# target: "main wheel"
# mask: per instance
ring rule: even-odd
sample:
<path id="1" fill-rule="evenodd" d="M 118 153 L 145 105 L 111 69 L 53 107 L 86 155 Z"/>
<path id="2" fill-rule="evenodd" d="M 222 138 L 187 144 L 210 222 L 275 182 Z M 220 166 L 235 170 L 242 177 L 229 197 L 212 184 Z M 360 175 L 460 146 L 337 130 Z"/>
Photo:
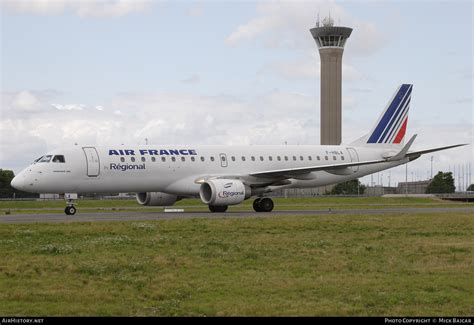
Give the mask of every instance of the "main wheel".
<path id="1" fill-rule="evenodd" d="M 256 199 L 253 203 L 253 207 L 256 212 L 270 212 L 273 210 L 274 206 L 272 199 L 268 198 L 258 198 L 260 199 Z"/>
<path id="2" fill-rule="evenodd" d="M 259 205 L 261 209 L 261 212 L 270 212 L 272 211 L 274 207 L 274 203 L 273 203 L 272 199 L 268 198 L 262 198 L 260 201 Z"/>
<path id="3" fill-rule="evenodd" d="M 257 212 L 262 212 L 260 206 L 260 204 L 261 198 L 258 198 L 254 200 L 253 205 L 253 209 Z"/>
<path id="4" fill-rule="evenodd" d="M 73 206 L 67 206 L 65 209 L 65 214 L 68 215 L 74 215 L 76 212 L 77 211 L 75 207 Z"/>
<path id="5" fill-rule="evenodd" d="M 212 212 L 226 212 L 226 211 L 228 207 L 229 206 L 219 206 L 209 205 L 209 210 Z"/>

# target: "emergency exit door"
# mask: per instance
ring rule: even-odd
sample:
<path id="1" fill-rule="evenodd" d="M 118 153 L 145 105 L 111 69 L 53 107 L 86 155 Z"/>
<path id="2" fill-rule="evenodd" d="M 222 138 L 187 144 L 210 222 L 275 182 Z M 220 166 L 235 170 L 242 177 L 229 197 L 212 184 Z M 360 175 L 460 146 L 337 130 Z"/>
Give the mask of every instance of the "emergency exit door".
<path id="1" fill-rule="evenodd" d="M 220 155 L 219 153 L 221 163 L 221 167 L 226 167 L 228 166 L 227 157 L 225 153 L 221 153 Z"/>
<path id="2" fill-rule="evenodd" d="M 100 170 L 100 164 L 99 157 L 97 151 L 95 147 L 83 147 L 83 150 L 86 158 L 87 172 L 87 176 L 91 177 L 95 177 L 99 176 Z"/>

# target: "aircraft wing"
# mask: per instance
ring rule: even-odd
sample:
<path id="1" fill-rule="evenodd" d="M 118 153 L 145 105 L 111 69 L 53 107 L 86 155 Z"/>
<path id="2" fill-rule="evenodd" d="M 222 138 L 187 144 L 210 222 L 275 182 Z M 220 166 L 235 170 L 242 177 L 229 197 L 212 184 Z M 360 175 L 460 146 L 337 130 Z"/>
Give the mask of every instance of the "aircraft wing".
<path id="1" fill-rule="evenodd" d="M 382 159 L 380 160 L 373 160 L 367 161 L 346 163 L 340 164 L 332 164 L 316 166 L 305 167 L 282 169 L 276 170 L 262 171 L 248 174 L 249 176 L 260 177 L 282 177 L 291 178 L 287 176 L 300 175 L 316 171 L 325 171 L 339 169 L 343 169 L 351 167 L 381 163 L 389 161 L 386 159 Z"/>

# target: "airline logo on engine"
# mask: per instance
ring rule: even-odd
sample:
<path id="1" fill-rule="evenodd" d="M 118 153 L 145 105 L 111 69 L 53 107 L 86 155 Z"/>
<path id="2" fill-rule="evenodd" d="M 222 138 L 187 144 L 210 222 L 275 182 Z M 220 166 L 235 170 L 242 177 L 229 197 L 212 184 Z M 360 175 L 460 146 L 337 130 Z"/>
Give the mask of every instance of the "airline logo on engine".
<path id="1" fill-rule="evenodd" d="M 218 197 L 221 198 L 231 198 L 235 196 L 243 196 L 245 195 L 244 191 L 222 191 L 218 193 Z"/>

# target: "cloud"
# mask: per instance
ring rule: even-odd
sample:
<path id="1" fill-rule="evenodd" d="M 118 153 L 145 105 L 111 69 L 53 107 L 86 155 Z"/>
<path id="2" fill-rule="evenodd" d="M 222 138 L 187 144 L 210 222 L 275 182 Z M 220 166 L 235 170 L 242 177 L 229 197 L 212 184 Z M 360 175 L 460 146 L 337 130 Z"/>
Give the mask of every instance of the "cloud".
<path id="1" fill-rule="evenodd" d="M 316 19 L 318 11 L 323 16 L 330 12 L 337 25 L 344 25 L 355 29 L 349 41 L 351 54 L 364 56 L 372 54 L 385 45 L 384 35 L 374 23 L 361 21 L 350 16 L 343 7 L 331 1 L 315 1 L 311 2 L 291 1 L 283 2 L 265 2 L 257 5 L 257 17 L 251 19 L 247 22 L 236 27 L 226 38 L 226 43 L 231 46 L 236 46 L 248 42 L 260 44 L 268 48 L 301 49 L 315 49 L 316 45 L 311 39 L 309 29 L 315 26 Z"/>
<path id="2" fill-rule="evenodd" d="M 187 15 L 191 17 L 201 17 L 204 13 L 203 7 L 199 5 L 193 5 L 192 7 L 188 8 L 188 10 L 186 12 Z"/>
<path id="3" fill-rule="evenodd" d="M 187 78 L 181 80 L 182 83 L 187 84 L 195 84 L 199 83 L 200 80 L 200 76 L 197 74 L 193 74 Z"/>
<path id="4" fill-rule="evenodd" d="M 279 61 L 271 62 L 264 65 L 258 72 L 258 74 L 272 73 L 277 75 L 282 78 L 289 80 L 302 80 L 306 79 L 315 80 L 320 78 L 320 60 L 318 52 L 316 51 L 305 52 L 305 55 L 293 60 Z M 360 71 L 350 64 L 342 63 L 342 76 L 344 81 L 349 82 L 360 81 L 368 78 L 360 72 Z"/>
<path id="5" fill-rule="evenodd" d="M 84 18 L 96 18 L 119 17 L 134 13 L 141 12 L 148 10 L 152 4 L 152 0 L 64 0 L 3 0 L 0 4 L 6 9 L 15 13 L 41 15 L 55 15 L 62 14 L 67 11 L 71 11 L 78 16 Z"/>
<path id="6" fill-rule="evenodd" d="M 64 104 L 66 105 L 60 104 L 51 104 L 55 109 L 60 110 L 72 111 L 73 110 L 80 111 L 84 110 L 85 106 L 86 105 L 80 104 Z"/>
<path id="7" fill-rule="evenodd" d="M 71 145 L 75 143 L 86 145 L 110 145 L 125 144 L 136 145 L 148 138 L 150 144 L 276 144 L 282 144 L 286 141 L 290 144 L 316 143 L 318 135 L 317 100 L 312 96 L 300 93 L 283 92 L 275 90 L 260 96 L 242 99 L 232 96 L 208 96 L 185 93 L 175 93 L 169 92 L 120 95 L 105 103 L 83 104 L 74 104 L 61 102 L 59 97 L 34 96 L 34 100 L 24 95 L 24 91 L 2 93 L 2 102 L 9 103 L 2 106 L 2 117 L 0 121 L 1 149 L 0 166 L 18 171 L 30 163 L 32 159 L 54 148 Z M 22 105 L 35 108 L 34 114 L 25 110 L 14 110 L 14 98 L 27 98 Z M 18 146 L 18 141 L 4 141 L 12 138 L 21 139 L 22 145 Z M 37 91 L 29 91 L 29 95 L 42 93 Z M 28 148 L 28 154 L 24 154 L 24 148 Z"/>

